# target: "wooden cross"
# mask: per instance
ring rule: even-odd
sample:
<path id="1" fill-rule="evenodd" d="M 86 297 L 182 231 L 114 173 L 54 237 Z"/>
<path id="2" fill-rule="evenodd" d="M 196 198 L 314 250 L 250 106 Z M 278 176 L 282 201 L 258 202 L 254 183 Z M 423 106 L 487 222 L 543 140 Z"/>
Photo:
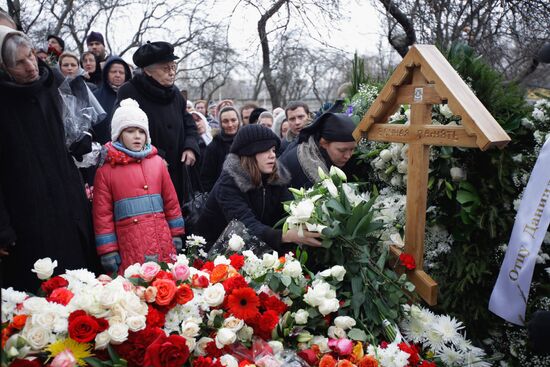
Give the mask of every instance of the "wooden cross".
<path id="1" fill-rule="evenodd" d="M 437 284 L 423 269 L 429 160 L 430 145 L 478 148 L 485 150 L 492 146 L 502 148 L 509 142 L 510 138 L 434 45 L 414 45 L 396 69 L 355 130 L 354 136 L 357 141 L 364 137 L 371 141 L 409 143 L 408 158 L 407 197 L 405 239 L 405 252 L 412 255 L 416 262 L 416 270 L 407 272 L 410 281 L 415 285 L 417 293 L 430 305 L 437 304 Z M 455 115 L 459 115 L 462 120 L 461 125 L 454 126 L 432 125 L 432 108 L 433 104 L 448 104 Z M 403 125 L 389 124 L 388 119 L 404 104 L 411 105 L 410 123 Z M 398 257 L 401 250 L 392 245 L 392 253 Z"/>

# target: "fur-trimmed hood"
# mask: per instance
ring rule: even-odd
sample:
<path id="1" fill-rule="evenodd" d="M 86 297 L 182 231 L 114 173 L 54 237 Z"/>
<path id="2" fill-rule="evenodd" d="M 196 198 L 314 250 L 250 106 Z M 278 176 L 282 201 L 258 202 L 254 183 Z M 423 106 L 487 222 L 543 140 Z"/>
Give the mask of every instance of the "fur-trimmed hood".
<path id="1" fill-rule="evenodd" d="M 223 171 L 226 171 L 234 180 L 238 188 L 244 193 L 256 188 L 251 179 L 249 173 L 245 171 L 240 162 L 239 156 L 230 152 L 226 158 L 223 165 Z M 270 183 L 270 185 L 281 186 L 289 185 L 291 178 L 289 171 L 283 166 L 279 160 L 277 160 L 278 175 L 278 179 Z"/>

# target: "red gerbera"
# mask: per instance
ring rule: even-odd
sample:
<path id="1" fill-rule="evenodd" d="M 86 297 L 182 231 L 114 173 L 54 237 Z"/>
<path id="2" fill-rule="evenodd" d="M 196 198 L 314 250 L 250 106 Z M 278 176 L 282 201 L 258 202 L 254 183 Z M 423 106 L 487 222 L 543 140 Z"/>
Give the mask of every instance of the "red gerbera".
<path id="1" fill-rule="evenodd" d="M 228 307 L 230 312 L 236 317 L 243 320 L 247 320 L 255 317 L 259 312 L 259 307 L 260 301 L 258 297 L 253 289 L 249 287 L 234 289 L 228 298 Z"/>

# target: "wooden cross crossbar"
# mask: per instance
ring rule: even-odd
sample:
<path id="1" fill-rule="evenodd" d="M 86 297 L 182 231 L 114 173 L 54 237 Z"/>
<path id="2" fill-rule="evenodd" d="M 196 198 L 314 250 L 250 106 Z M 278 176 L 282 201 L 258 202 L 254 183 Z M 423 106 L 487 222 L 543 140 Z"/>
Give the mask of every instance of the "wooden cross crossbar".
<path id="1" fill-rule="evenodd" d="M 416 262 L 416 269 L 407 273 L 410 281 L 415 285 L 417 293 L 431 306 L 437 303 L 437 284 L 423 269 L 428 180 L 429 176 L 429 146 L 446 146 L 480 148 L 484 150 L 493 145 L 503 147 L 510 141 L 509 137 L 434 46 L 426 45 L 417 45 L 412 47 L 395 71 L 354 132 L 356 140 L 363 138 L 374 141 L 404 143 L 409 144 L 405 240 L 405 252 L 411 254 Z M 462 125 L 450 126 L 432 124 L 432 105 L 449 103 L 453 112 L 462 118 Z M 410 121 L 407 125 L 388 124 L 389 117 L 403 104 L 411 105 Z M 397 256 L 403 251 L 392 245 L 392 253 Z"/>

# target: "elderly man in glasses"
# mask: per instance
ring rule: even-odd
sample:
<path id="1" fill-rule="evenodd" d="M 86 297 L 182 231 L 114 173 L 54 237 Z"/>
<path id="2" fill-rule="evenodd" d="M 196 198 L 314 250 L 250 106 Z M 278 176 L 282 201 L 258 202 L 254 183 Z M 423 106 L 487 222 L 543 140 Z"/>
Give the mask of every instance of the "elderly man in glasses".
<path id="1" fill-rule="evenodd" d="M 179 58 L 174 55 L 174 47 L 169 43 L 160 41 L 158 42 L 148 42 L 140 47 L 133 56 L 133 61 L 141 70 L 135 73 L 133 78 L 118 89 L 117 103 L 127 98 L 131 98 L 137 101 L 140 107 L 148 116 L 151 141 L 159 150 L 159 154 L 165 159 L 168 165 L 168 169 L 180 201 L 183 199 L 183 170 L 182 164 L 193 165 L 198 157 L 199 151 L 196 125 L 192 117 L 186 110 L 186 101 L 174 85 L 177 67 L 175 61 Z"/>

